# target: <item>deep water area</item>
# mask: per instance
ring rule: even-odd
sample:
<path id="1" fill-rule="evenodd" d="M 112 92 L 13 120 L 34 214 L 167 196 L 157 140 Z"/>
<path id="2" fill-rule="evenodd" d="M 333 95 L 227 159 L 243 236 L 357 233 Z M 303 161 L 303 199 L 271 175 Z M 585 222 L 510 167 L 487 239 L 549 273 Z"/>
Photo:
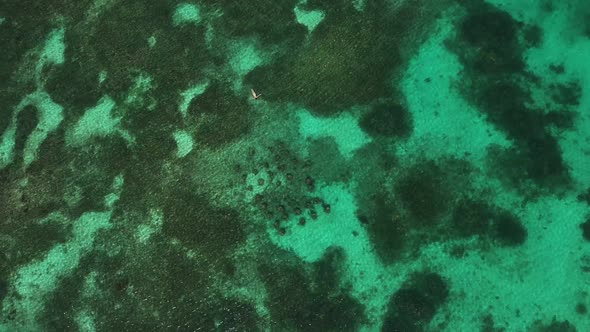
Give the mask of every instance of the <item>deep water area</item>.
<path id="1" fill-rule="evenodd" d="M 586 0 L 258 0 L 0 0 L 0 332 L 220 331 L 239 332 L 550 332 L 590 331 L 590 2 Z"/>

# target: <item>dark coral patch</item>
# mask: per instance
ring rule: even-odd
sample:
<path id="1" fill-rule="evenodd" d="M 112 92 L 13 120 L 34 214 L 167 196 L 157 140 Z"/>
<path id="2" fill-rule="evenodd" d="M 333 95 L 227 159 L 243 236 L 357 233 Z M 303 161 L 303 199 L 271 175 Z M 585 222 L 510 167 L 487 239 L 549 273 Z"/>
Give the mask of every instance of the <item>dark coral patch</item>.
<path id="1" fill-rule="evenodd" d="M 542 28 L 536 25 L 529 25 L 531 26 L 526 26 L 523 31 L 523 37 L 525 41 L 529 47 L 540 47 L 543 40 L 543 32 Z"/>
<path id="2" fill-rule="evenodd" d="M 321 138 L 310 142 L 309 151 L 309 159 L 314 161 L 310 166 L 310 173 L 314 175 L 315 178 L 320 178 L 324 183 L 339 182 L 346 182 L 350 177 L 349 165 L 343 157 L 335 140 L 331 138 Z M 306 177 L 305 183 L 309 189 L 315 189 L 315 180 L 310 177 L 308 181 Z M 287 175 L 287 180 L 290 180 L 288 173 Z M 290 178 L 293 178 L 292 173 Z"/>
<path id="3" fill-rule="evenodd" d="M 491 206 L 482 201 L 468 199 L 464 199 L 459 201 L 452 214 L 452 225 L 461 236 L 483 235 L 488 233 L 493 220 L 494 212 Z"/>
<path id="4" fill-rule="evenodd" d="M 0 25 L 0 69 L 0 79 L 4 84 L 0 90 L 0 102 L 6 112 L 16 106 L 23 96 L 36 90 L 35 83 L 35 71 L 31 69 L 33 62 L 37 60 L 39 53 L 28 56 L 27 53 L 35 49 L 38 44 L 45 40 L 51 31 L 57 27 L 56 18 L 61 22 L 69 22 L 73 18 L 83 17 L 85 12 L 91 5 L 91 1 L 83 0 L 75 3 L 59 0 L 57 1 L 37 1 L 25 3 L 17 2 L 6 2 L 2 4 L 2 13 L 3 21 Z M 0 118 L 0 132 L 3 132 L 10 121 L 11 117 L 4 114 Z"/>
<path id="5" fill-rule="evenodd" d="M 230 209 L 212 207 L 207 198 L 187 190 L 180 189 L 176 192 L 172 193 L 165 203 L 163 232 L 167 235 L 178 239 L 186 246 L 190 248 L 197 248 L 215 256 L 223 255 L 245 240 L 245 234 L 238 213 Z"/>
<path id="6" fill-rule="evenodd" d="M 428 224 L 436 222 L 437 218 L 448 210 L 450 194 L 445 187 L 444 175 L 440 166 L 433 162 L 427 162 L 413 167 L 395 184 L 395 195 L 400 199 L 402 204 L 419 223 Z"/>
<path id="7" fill-rule="evenodd" d="M 503 213 L 496 217 L 494 221 L 495 233 L 495 237 L 501 242 L 506 245 L 511 246 L 521 245 L 526 241 L 527 237 L 527 232 L 526 228 L 522 225 L 521 221 L 513 215 L 507 213 Z"/>
<path id="8" fill-rule="evenodd" d="M 476 235 L 498 241 L 503 245 L 512 246 L 522 245 L 527 240 L 527 230 L 516 216 L 509 212 L 495 207 L 480 200 L 466 199 L 462 199 L 455 208 L 452 215 L 452 225 L 456 233 L 462 236 L 471 236 Z"/>
<path id="9" fill-rule="evenodd" d="M 316 289 L 328 293 L 339 292 L 340 280 L 343 269 L 343 265 L 346 257 L 343 249 L 338 247 L 330 247 L 319 262 L 314 263 L 314 280 Z"/>
<path id="10" fill-rule="evenodd" d="M 25 144 L 28 137 L 33 131 L 37 126 L 39 121 L 38 116 L 38 110 L 33 105 L 28 105 L 19 112 L 17 116 L 16 123 L 15 148 L 18 154 L 22 154 L 24 150 Z"/>
<path id="11" fill-rule="evenodd" d="M 46 304 L 39 318 L 39 322 L 43 330 L 60 331 L 76 331 L 79 327 L 76 321 L 73 309 L 78 307 L 81 301 L 80 297 L 84 283 L 84 276 L 79 271 L 75 271 L 72 275 L 68 275 L 59 281 L 56 286 L 56 290 L 49 295 L 46 300 Z"/>
<path id="12" fill-rule="evenodd" d="M 252 203 L 257 210 L 280 235 L 289 235 L 288 229 L 295 223 L 289 222 L 290 217 L 299 220 L 299 225 L 303 226 L 310 220 L 317 220 L 321 214 L 330 214 L 334 208 L 330 203 L 312 194 L 316 191 L 316 176 L 324 182 L 339 181 L 346 180 L 347 172 L 346 165 L 338 162 L 343 160 L 333 140 L 316 140 L 309 150 L 309 159 L 303 160 L 283 142 L 278 141 L 267 147 L 267 151 L 260 152 L 255 149 L 251 149 L 244 158 L 249 165 L 247 168 L 260 179 L 265 178 L 260 186 L 258 182 L 253 185 L 247 183 L 248 174 L 241 174 L 242 189 L 250 193 L 255 187 L 264 186 L 263 193 L 255 194 Z M 235 171 L 239 172 L 243 167 L 239 165 Z M 268 155 L 273 156 L 272 161 L 269 161 Z"/>
<path id="13" fill-rule="evenodd" d="M 529 139 L 526 143 L 525 152 L 528 158 L 526 165 L 527 176 L 539 183 L 557 182 L 561 179 L 563 184 L 569 183 L 569 168 L 563 159 L 561 148 L 556 138 L 547 134 L 542 137 Z"/>
<path id="14" fill-rule="evenodd" d="M 534 84 L 539 82 L 539 78 L 525 72 L 524 57 L 524 46 L 519 44 L 520 37 L 535 39 L 535 29 L 530 31 L 521 23 L 512 18 L 507 12 L 488 4 L 469 2 L 462 2 L 468 13 L 458 26 L 460 32 L 457 40 L 449 42 L 449 46 L 456 52 L 464 65 L 468 75 L 465 81 L 464 92 L 485 114 L 488 120 L 515 141 L 519 162 L 515 164 L 521 173 L 517 181 L 528 179 L 540 185 L 567 185 L 569 181 L 569 171 L 564 162 L 556 139 L 546 127 L 550 125 L 565 126 L 571 125 L 568 116 L 545 115 L 543 111 L 533 108 L 531 94 L 521 82 L 526 81 Z M 565 105 L 575 105 L 579 97 L 578 88 L 573 84 L 568 86 L 562 85 L 553 87 L 551 94 L 557 103 Z"/>
<path id="15" fill-rule="evenodd" d="M 356 11 L 349 2 L 338 7 L 329 4 L 317 2 L 307 6 L 326 10 L 326 17 L 314 30 L 308 43 L 268 65 L 256 68 L 246 76 L 246 82 L 253 86 L 259 86 L 263 89 L 268 100 L 294 103 L 304 105 L 319 114 L 329 116 L 355 105 L 366 104 L 390 94 L 392 88 L 390 82 L 391 74 L 405 65 L 399 51 L 410 26 L 416 23 L 418 16 L 423 13 L 419 3 L 405 3 L 395 14 L 383 9 L 388 7 L 382 4 L 368 4 L 362 12 Z"/>
<path id="16" fill-rule="evenodd" d="M 104 92 L 99 85 L 99 74 L 101 66 L 97 64 L 89 47 L 87 39 L 86 31 L 79 31 L 75 29 L 65 29 L 65 34 L 64 41 L 67 46 L 64 55 L 65 60 L 63 64 L 59 65 L 54 65 L 48 73 L 45 85 L 45 89 L 56 103 L 65 106 L 67 115 L 65 121 L 70 122 L 78 118 L 82 113 L 84 109 L 96 105 Z"/>
<path id="17" fill-rule="evenodd" d="M 539 184 L 559 183 L 564 184 L 568 183 L 569 171 L 563 160 L 561 149 L 557 141 L 546 127 L 550 123 L 551 115 L 548 119 L 540 110 L 530 109 L 525 105 L 530 102 L 530 94 L 513 82 L 504 81 L 482 86 L 479 102 L 489 121 L 502 130 L 510 137 L 516 141 L 513 158 L 518 158 L 509 167 L 521 170 L 520 180 L 529 179 Z"/>
<path id="18" fill-rule="evenodd" d="M 563 110 L 558 111 L 550 111 L 545 114 L 545 123 L 549 124 L 561 129 L 570 129 L 573 127 L 575 118 L 576 118 L 576 113 L 571 111 Z"/>
<path id="19" fill-rule="evenodd" d="M 482 319 L 481 329 L 480 332 L 501 332 L 505 331 L 505 329 L 496 327 L 495 324 L 493 317 L 491 314 L 486 314 Z"/>
<path id="20" fill-rule="evenodd" d="M 490 5 L 485 5 L 481 7 L 472 10 L 462 22 L 459 28 L 460 34 L 460 38 L 473 48 L 474 51 L 470 54 L 465 54 L 464 61 L 468 62 L 470 67 L 480 73 L 491 74 L 521 72 L 524 68 L 524 63 L 518 41 L 518 34 L 521 24 L 513 19 L 507 12 L 495 9 Z"/>
<path id="21" fill-rule="evenodd" d="M 197 129 L 196 134 L 197 140 L 211 147 L 219 147 L 235 140 L 249 133 L 252 127 L 252 121 L 250 113 L 250 107 L 246 99 L 235 95 L 226 83 L 220 82 L 214 82 L 208 87 L 204 93 L 194 99 L 189 106 L 189 113 L 194 115 L 199 114 L 203 115 L 205 120 L 203 124 Z"/>
<path id="22" fill-rule="evenodd" d="M 582 234 L 583 238 L 587 241 L 590 241 L 590 217 L 588 220 L 581 224 L 580 225 L 580 229 L 582 230 Z"/>
<path id="23" fill-rule="evenodd" d="M 94 51 L 93 57 L 97 63 L 104 66 L 108 76 L 105 82 L 108 91 L 114 96 L 122 96 L 131 86 L 134 72 L 145 69 L 153 55 L 147 41 L 158 29 L 171 25 L 172 9 L 166 2 L 149 3 L 138 1 L 133 1 L 114 5 L 102 15 L 95 28 L 94 33 L 87 42 L 93 46 L 90 50 Z M 169 62 L 165 61 L 160 64 L 165 66 Z M 167 60 L 171 60 L 175 57 L 171 57 Z"/>
<path id="24" fill-rule="evenodd" d="M 179 91 L 189 87 L 200 78 L 198 69 L 204 67 L 208 62 L 205 44 L 205 28 L 193 25 L 172 26 L 173 5 L 165 1 L 156 3 L 137 1 L 133 1 L 114 5 L 101 15 L 93 34 L 77 47 L 87 47 L 91 54 L 88 59 L 106 70 L 107 76 L 104 85 L 106 91 L 117 99 L 123 99 L 134 80 L 140 73 L 144 72 L 153 77 L 155 84 L 154 94 L 161 104 L 177 104 Z M 157 43 L 152 47 L 148 42 L 149 37 L 154 37 Z"/>
<path id="25" fill-rule="evenodd" d="M 408 230 L 406 225 L 400 220 L 399 213 L 394 206 L 388 199 L 386 195 L 382 194 L 377 194 L 372 203 L 372 211 L 367 211 L 367 215 L 358 215 L 362 224 L 366 225 L 370 237 L 374 247 L 380 258 L 386 264 L 392 263 L 400 254 L 406 243 L 406 239 Z"/>
<path id="26" fill-rule="evenodd" d="M 481 84 L 478 96 L 478 102 L 482 107 L 489 121 L 502 130 L 506 132 L 509 136 L 518 140 L 524 140 L 544 134 L 543 121 L 543 117 L 542 113 L 536 110 L 531 110 L 526 107 L 526 104 L 531 102 L 530 94 L 523 88 L 514 82 L 500 80 L 498 81 Z"/>
<path id="27" fill-rule="evenodd" d="M 8 292 L 8 283 L 4 278 L 0 276 L 0 310 L 2 307 L 2 303 L 4 299 Z"/>
<path id="28" fill-rule="evenodd" d="M 226 298 L 221 301 L 214 310 L 215 314 L 215 325 L 218 331 L 260 331 L 259 323 L 260 319 L 254 306 L 250 303 L 235 299 Z"/>
<path id="29" fill-rule="evenodd" d="M 315 271 L 310 278 L 306 276 L 304 267 L 298 263 L 291 265 L 280 265 L 264 263 L 260 265 L 259 271 L 268 291 L 267 304 L 270 313 L 271 330 L 320 331 L 357 331 L 360 326 L 366 319 L 363 306 L 337 286 L 340 279 L 338 271 L 338 259 L 334 260 L 334 250 L 323 259 L 323 263 L 316 264 Z M 318 280 L 324 277 L 328 280 Z M 324 284 L 328 288 L 323 288 Z"/>
<path id="30" fill-rule="evenodd" d="M 384 319 L 384 323 L 381 331 L 385 332 L 396 331 L 422 331 L 426 324 L 431 321 L 439 307 L 447 300 L 449 293 L 449 289 L 447 284 L 441 276 L 435 273 L 420 273 L 412 278 L 407 285 L 398 290 L 391 298 L 388 306 L 388 310 Z"/>
<path id="31" fill-rule="evenodd" d="M 463 39 L 470 44 L 491 49 L 501 49 L 500 45 L 511 45 L 517 42 L 518 25 L 507 12 L 489 9 L 471 13 L 462 23 L 460 30 Z"/>
<path id="32" fill-rule="evenodd" d="M 581 202 L 585 202 L 586 204 L 590 205 L 590 186 L 589 188 L 585 190 L 585 191 L 581 193 L 577 196 L 577 200 Z"/>
<path id="33" fill-rule="evenodd" d="M 570 82 L 563 84 L 556 84 L 551 87 L 551 96 L 555 103 L 565 106 L 578 106 L 582 95 L 582 88 L 578 82 Z"/>
<path id="34" fill-rule="evenodd" d="M 360 127 L 368 134 L 374 137 L 407 137 L 411 133 L 412 127 L 411 115 L 407 109 L 396 103 L 381 103 L 371 108 L 371 110 L 362 116 L 359 122 Z"/>
<path id="35" fill-rule="evenodd" d="M 222 296 L 211 285 L 211 277 L 219 272 L 214 264 L 208 264 L 207 260 L 187 258 L 186 251 L 171 247 L 168 241 L 158 236 L 151 239 L 152 246 L 148 249 L 142 248 L 138 252 L 131 248 L 116 255 L 98 251 L 81 259 L 79 267 L 73 274 L 61 280 L 56 291 L 50 295 L 39 322 L 48 330 L 70 331 L 78 328 L 74 318 L 81 309 L 90 310 L 95 318 L 97 330 L 114 331 L 163 330 L 196 331 L 198 330 L 251 331 L 259 330 L 258 324 L 259 318 L 253 305 L 241 299 Z M 93 275 L 95 288 L 100 296 L 88 296 L 84 286 L 88 275 Z M 108 238 L 113 241 L 112 233 L 103 235 Z M 137 307 L 137 298 L 141 299 L 142 305 Z"/>
<path id="36" fill-rule="evenodd" d="M 535 321 L 532 325 L 528 331 L 533 332 L 576 332 L 578 331 L 573 324 L 566 320 L 562 321 L 558 321 L 554 316 L 552 320 L 549 324 L 539 321 Z"/>
<path id="37" fill-rule="evenodd" d="M 249 37 L 253 36 L 258 37 L 261 42 L 265 44 L 277 44 L 285 41 L 298 44 L 303 41 L 306 33 L 306 28 L 297 22 L 293 8 L 297 7 L 297 1 L 291 0 L 278 3 L 271 0 L 264 0 L 251 4 L 245 5 L 242 3 L 229 0 L 216 1 L 210 0 L 206 0 L 202 2 L 222 8 L 223 14 L 216 27 L 217 30 L 222 31 L 232 37 Z"/>
<path id="38" fill-rule="evenodd" d="M 416 289 L 402 289 L 395 294 L 392 301 L 393 306 L 397 309 L 398 316 L 413 322 L 418 322 L 424 320 L 431 320 L 437 310 L 434 304 L 430 302 L 426 296 Z"/>

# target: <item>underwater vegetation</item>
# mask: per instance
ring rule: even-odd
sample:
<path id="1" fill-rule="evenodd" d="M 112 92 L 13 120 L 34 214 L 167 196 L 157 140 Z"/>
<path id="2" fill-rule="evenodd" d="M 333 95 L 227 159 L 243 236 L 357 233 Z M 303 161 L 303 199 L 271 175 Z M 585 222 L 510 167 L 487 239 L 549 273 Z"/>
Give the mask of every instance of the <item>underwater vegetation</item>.
<path id="1" fill-rule="evenodd" d="M 496 240 L 505 245 L 512 246 L 523 244 L 526 240 L 527 236 L 527 231 L 517 217 L 508 211 L 504 211 L 489 205 L 485 202 L 466 199 L 458 203 L 453 212 L 453 225 L 457 231 L 462 236 L 471 236 L 476 235 Z"/>
<path id="2" fill-rule="evenodd" d="M 581 81 L 545 82 L 527 69 L 526 51 L 544 44 L 543 28 L 518 21 L 507 12 L 484 1 L 365 1 L 361 9 L 352 1 L 321 0 L 243 3 L 234 1 L 69 1 L 7 2 L 0 10 L 0 142 L 14 140 L 0 151 L 0 330 L 76 331 L 87 325 L 98 331 L 361 331 L 428 331 L 448 325 L 448 306 L 468 295 L 454 293 L 453 280 L 420 253 L 439 245 L 452 261 L 498 249 L 520 253 L 537 240 L 518 206 L 495 202 L 498 191 L 515 192 L 530 201 L 574 187 L 574 181 L 560 145 L 561 134 L 575 127 L 584 90 Z M 460 78 L 454 87 L 488 124 L 507 138 L 507 146 L 490 145 L 485 151 L 481 168 L 468 153 L 433 158 L 421 149 L 420 119 L 403 91 L 406 69 L 447 8 L 455 16 L 453 36 L 443 44 L 461 64 Z M 63 31 L 63 61 L 48 61 L 43 42 L 55 31 Z M 575 331 L 573 324 L 563 319 L 533 322 L 530 331 Z M 507 330 L 490 312 L 475 318 L 483 331 Z M 295 8 L 321 16 L 313 30 L 299 23 Z M 341 243 L 327 246 L 317 258 L 297 251 L 324 244 L 332 236 Z M 195 17 L 180 25 L 173 19 L 180 8 L 190 8 Z M 575 225 L 580 238 L 590 242 L 590 219 Z M 104 215 L 106 221 L 92 220 L 99 230 L 79 229 L 87 216 Z M 584 299 L 576 299 L 569 310 L 582 317 L 588 313 Z M 345 229 L 349 238 L 339 239 L 333 234 L 316 234 L 329 227 Z M 590 189 L 575 192 L 579 205 L 590 205 Z M 242 43 L 251 47 L 253 60 L 234 51 Z M 548 69 L 558 77 L 565 76 L 565 66 L 557 62 Z M 254 101 L 248 93 L 252 86 L 263 95 Z M 544 105 L 534 101 L 540 90 L 547 99 Z M 352 126 L 329 128 L 331 119 Z M 321 124 L 302 129 L 305 118 Z M 36 137 L 41 137 L 37 151 L 30 152 Z M 50 119 L 59 124 L 48 130 Z M 186 97 L 198 85 L 202 90 Z M 188 152 L 180 157 L 181 144 Z"/>
<path id="3" fill-rule="evenodd" d="M 423 331 L 427 324 L 434 316 L 438 308 L 447 300 L 449 293 L 449 287 L 444 279 L 440 275 L 430 272 L 421 272 L 412 276 L 400 290 L 393 294 L 390 300 L 382 329 L 383 332 L 396 331 Z"/>
<path id="4" fill-rule="evenodd" d="M 401 138 L 409 136 L 411 134 L 412 124 L 411 114 L 402 106 L 394 103 L 382 103 L 372 107 L 370 111 L 363 115 L 358 125 L 368 134 L 375 137 L 397 137 Z"/>
<path id="5" fill-rule="evenodd" d="M 390 82 L 392 75 L 404 67 L 405 61 L 399 50 L 404 43 L 404 39 L 418 21 L 423 9 L 423 3 L 404 2 L 399 10 L 394 13 L 382 9 L 387 7 L 382 1 L 367 2 L 366 6 L 360 14 L 350 1 L 342 1 L 336 4 L 319 1 L 309 1 L 303 8 L 325 10 L 326 16 L 313 32 L 308 40 L 268 65 L 256 68 L 246 76 L 246 83 L 264 89 L 267 100 L 301 104 L 320 115 L 329 116 L 355 105 L 369 103 L 377 99 L 388 96 L 392 88 Z"/>
<path id="6" fill-rule="evenodd" d="M 522 169 L 518 179 L 512 178 L 512 182 L 521 182 L 528 179 L 540 185 L 566 186 L 571 180 L 556 138 L 549 129 L 552 124 L 565 129 L 572 128 L 572 113 L 562 107 L 558 111 L 550 110 L 546 113 L 540 108 L 532 106 L 531 90 L 521 82 L 527 79 L 533 82 L 538 81 L 524 66 L 524 54 L 525 48 L 519 39 L 526 38 L 532 28 L 527 26 L 511 17 L 508 13 L 489 4 L 474 5 L 474 2 L 466 2 L 465 7 L 468 13 L 458 26 L 459 32 L 456 40 L 448 42 L 449 46 L 458 56 L 465 68 L 467 75 L 463 92 L 485 115 L 488 121 L 504 132 L 514 142 L 515 150 L 503 155 L 506 159 L 501 164 L 510 164 L 510 168 Z M 580 95 L 577 82 L 550 87 L 549 93 L 557 106 L 578 106 Z M 540 43 L 536 41 L 533 46 Z"/>
<path id="7" fill-rule="evenodd" d="M 259 152 L 254 148 L 248 151 L 246 161 L 255 167 L 247 170 L 241 163 L 234 166 L 234 172 L 240 174 L 243 189 L 247 192 L 260 191 L 254 195 L 252 204 L 255 208 L 274 229 L 281 235 L 285 235 L 290 223 L 290 219 L 295 218 L 298 226 L 303 227 L 308 221 L 313 222 L 317 220 L 320 214 L 331 214 L 331 204 L 316 195 L 316 184 L 314 178 L 314 163 L 309 159 L 302 160 L 283 142 L 277 142 Z M 249 172 L 255 179 L 252 185 L 247 182 Z"/>
<path id="8" fill-rule="evenodd" d="M 580 228 L 582 231 L 583 238 L 587 241 L 590 241 L 590 217 L 588 220 L 581 224 L 580 223 Z"/>
<path id="9" fill-rule="evenodd" d="M 339 286 L 343 253 L 337 248 L 330 248 L 322 259 L 307 269 L 299 264 L 292 266 L 287 265 L 278 268 L 265 264 L 258 267 L 269 292 L 268 300 L 268 307 L 273 318 L 271 325 L 271 329 L 286 330 L 334 331 L 356 331 L 365 320 L 364 307 L 349 295 L 346 289 Z"/>
<path id="10" fill-rule="evenodd" d="M 219 147 L 236 140 L 246 135 L 250 132 L 252 125 L 252 121 L 249 114 L 252 110 L 245 97 L 239 97 L 234 94 L 226 83 L 220 82 L 214 82 L 209 85 L 204 93 L 194 99 L 189 106 L 188 113 L 192 116 L 204 115 L 204 123 L 197 128 L 195 138 L 204 144 L 212 148 Z"/>

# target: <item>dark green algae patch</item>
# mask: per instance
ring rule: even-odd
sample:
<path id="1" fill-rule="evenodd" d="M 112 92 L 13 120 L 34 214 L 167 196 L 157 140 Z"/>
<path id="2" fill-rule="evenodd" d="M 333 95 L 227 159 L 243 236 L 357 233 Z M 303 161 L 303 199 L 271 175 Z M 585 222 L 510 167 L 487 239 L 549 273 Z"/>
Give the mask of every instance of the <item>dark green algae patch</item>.
<path id="1" fill-rule="evenodd" d="M 362 324 L 367 322 L 364 307 L 357 300 L 350 296 L 349 291 L 341 282 L 341 268 L 345 258 L 341 249 L 337 248 L 330 248 L 319 262 L 307 266 L 296 262 L 294 257 L 290 258 L 287 253 L 282 253 L 277 256 L 286 262 L 295 261 L 278 267 L 264 263 L 259 268 L 259 272 L 269 292 L 267 303 L 271 316 L 271 330 L 318 331 L 358 331 Z"/>
<path id="2" fill-rule="evenodd" d="M 323 21 L 315 28 L 309 40 L 295 46 L 269 65 L 256 68 L 246 76 L 245 83 L 264 89 L 267 100 L 300 104 L 323 116 L 329 116 L 353 106 L 371 103 L 375 100 L 389 95 L 392 88 L 390 81 L 394 73 L 404 68 L 405 62 L 399 50 L 404 44 L 408 27 L 418 23 L 423 4 L 404 3 L 396 15 L 385 9 L 387 5 L 380 1 L 369 1 L 363 11 L 358 12 L 351 1 L 341 1 L 336 4 L 319 1 L 310 1 L 303 7 L 312 10 L 324 10 L 326 15 Z"/>
<path id="3" fill-rule="evenodd" d="M 3 243 L 0 297 L 8 295 L 10 274 L 22 264 L 43 256 L 51 247 L 70 239 L 69 226 L 58 224 L 36 225 L 36 220 L 52 211 L 60 211 L 74 220 L 87 211 L 104 211 L 103 199 L 110 191 L 110 182 L 118 173 L 123 175 L 125 185 L 113 212 L 113 230 L 100 233 L 94 250 L 83 257 L 73 274 L 62 278 L 55 289 L 45 300 L 45 308 L 39 317 L 41 327 L 48 330 L 72 331 L 78 328 L 77 314 L 83 310 L 91 312 L 97 330 L 179 329 L 184 330 L 255 331 L 261 328 L 259 314 L 251 300 L 224 295 L 217 283 L 222 279 L 235 277 L 236 267 L 232 252 L 245 243 L 247 226 L 238 211 L 231 208 L 213 207 L 205 195 L 186 190 L 175 191 L 173 179 L 162 176 L 162 167 L 176 146 L 169 138 L 170 129 L 183 124 L 176 111 L 177 95 L 199 79 L 194 70 L 220 61 L 211 62 L 211 53 L 204 48 L 204 27 L 190 25 L 174 28 L 169 24 L 174 2 L 157 4 L 134 2 L 110 6 L 89 31 L 74 24 L 90 4 L 53 4 L 41 15 L 40 6 L 8 7 L 6 24 L 1 25 L 15 38 L 2 43 L 13 51 L 3 71 L 12 71 L 25 50 L 29 49 L 55 26 L 52 18 L 65 14 L 66 63 L 52 67 L 44 73 L 44 87 L 54 100 L 65 107 L 65 123 L 73 124 L 80 118 L 84 109 L 93 106 L 106 93 L 120 103 L 129 91 L 136 73 L 145 72 L 157 82 L 148 94 L 158 101 L 157 111 L 149 113 L 130 106 L 131 116 L 123 116 L 122 123 L 136 138 L 136 146 L 114 137 L 92 138 L 90 146 L 78 148 L 65 147 L 65 131 L 52 132 L 40 148 L 40 154 L 26 174 L 20 174 L 18 164 L 2 170 L 3 181 L 2 200 L 10 203 L 11 209 L 4 210 L 3 234 L 19 244 L 18 253 Z M 284 310 L 272 310 L 273 325 L 303 328 L 311 324 L 325 330 L 357 330 L 364 315 L 362 306 L 337 286 L 338 277 L 332 276 L 336 258 L 328 257 L 315 265 L 274 266 L 272 271 L 261 266 L 261 276 L 271 295 L 270 302 L 289 302 L 281 294 L 288 295 L 294 302 L 286 307 L 297 308 L 296 315 Z M 226 82 L 220 81 L 211 84 L 189 107 L 189 115 L 202 114 L 209 118 L 197 133 L 197 139 L 216 149 L 249 133 L 248 105 L 244 97 L 237 97 Z M 148 218 L 147 210 L 154 205 L 163 205 L 164 224 L 161 235 L 154 237 L 148 250 L 123 245 L 133 241 L 133 217 Z M 22 153 L 26 139 L 38 123 L 38 111 L 30 105 L 18 114 L 17 122 L 16 151 Z M 231 35 L 248 35 L 277 30 L 259 25 L 240 30 L 235 27 L 228 30 Z M 81 199 L 69 205 L 65 200 L 73 186 L 79 187 Z M 28 190 L 16 195 L 12 192 L 23 177 L 29 178 Z M 230 15 L 239 15 L 245 7 L 227 3 Z M 303 27 L 294 25 L 285 32 L 303 37 Z M 14 106 L 17 99 L 8 93 L 3 95 L 3 101 Z M 88 295 L 87 284 L 90 275 L 94 281 L 94 295 Z M 153 36 L 158 40 L 153 49 L 143 40 Z M 108 73 L 103 83 L 97 83 L 101 69 Z M 186 249 L 197 251 L 197 258 L 187 258 Z M 8 315 L 7 320 L 19 320 L 20 312 Z M 29 11 L 29 20 L 22 17 L 17 10 Z M 322 315 L 308 314 L 309 305 Z M 357 320 L 343 320 L 352 312 Z M 308 269 L 321 271 L 308 276 Z M 277 273 L 284 282 L 275 283 Z M 331 287 L 317 288 L 316 283 Z M 26 34 L 9 29 L 23 29 Z M 125 249 L 112 251 L 118 245 Z M 138 308 L 138 298 L 144 299 Z M 31 224 L 23 228 L 23 221 Z"/>
<path id="4" fill-rule="evenodd" d="M 226 297 L 218 292 L 209 290 L 212 284 L 212 276 L 216 274 L 213 268 L 199 260 L 187 258 L 183 250 L 170 247 L 163 238 L 155 239 L 152 252 L 144 253 L 137 252 L 112 256 L 100 251 L 82 261 L 77 273 L 62 280 L 59 288 L 49 299 L 42 318 L 46 328 L 52 330 L 71 331 L 76 330 L 77 324 L 74 320 L 78 311 L 83 308 L 89 308 L 95 317 L 96 329 L 103 331 L 118 330 L 122 331 L 151 329 L 224 331 L 235 330 L 258 330 L 258 317 L 252 304 L 238 298 Z M 83 292 L 85 280 L 90 271 L 94 275 L 96 291 L 103 295 L 85 298 Z M 141 305 L 137 305 L 137 300 L 141 298 Z"/>
<path id="5" fill-rule="evenodd" d="M 505 11 L 489 4 L 467 1 L 462 3 L 467 14 L 457 25 L 457 39 L 447 41 L 449 47 L 459 58 L 467 73 L 462 90 L 465 97 L 478 107 L 489 122 L 502 131 L 515 143 L 514 148 L 499 155 L 491 152 L 490 159 L 495 160 L 502 158 L 500 163 L 512 168 L 512 172 L 498 172 L 498 174 L 514 174 L 515 168 L 521 172 L 513 176 L 508 175 L 505 180 L 516 186 L 520 186 L 523 182 L 530 181 L 542 187 L 555 188 L 567 188 L 571 181 L 568 168 L 563 159 L 561 149 L 551 129 L 555 125 L 564 129 L 571 129 L 574 114 L 562 105 L 578 105 L 580 96 L 576 88 L 576 82 L 551 88 L 548 92 L 557 104 L 547 111 L 531 106 L 532 99 L 532 87 L 541 80 L 527 70 L 524 65 L 525 49 L 537 46 L 538 42 L 530 44 L 519 42 L 523 39 L 527 40 L 527 33 L 532 28 L 516 20 Z M 563 121 L 553 117 L 551 111 L 558 111 Z M 531 87 L 521 82 L 528 81 Z"/>

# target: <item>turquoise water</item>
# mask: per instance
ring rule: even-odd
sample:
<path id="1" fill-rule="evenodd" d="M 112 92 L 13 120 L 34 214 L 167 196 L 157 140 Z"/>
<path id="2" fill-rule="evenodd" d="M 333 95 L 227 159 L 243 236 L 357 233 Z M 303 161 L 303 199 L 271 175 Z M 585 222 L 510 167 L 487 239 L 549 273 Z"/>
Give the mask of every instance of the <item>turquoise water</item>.
<path id="1" fill-rule="evenodd" d="M 589 331 L 590 213 L 590 4 L 586 1 L 419 0 L 359 1 L 158 1 L 4 1 L 0 10 L 0 331 Z"/>

